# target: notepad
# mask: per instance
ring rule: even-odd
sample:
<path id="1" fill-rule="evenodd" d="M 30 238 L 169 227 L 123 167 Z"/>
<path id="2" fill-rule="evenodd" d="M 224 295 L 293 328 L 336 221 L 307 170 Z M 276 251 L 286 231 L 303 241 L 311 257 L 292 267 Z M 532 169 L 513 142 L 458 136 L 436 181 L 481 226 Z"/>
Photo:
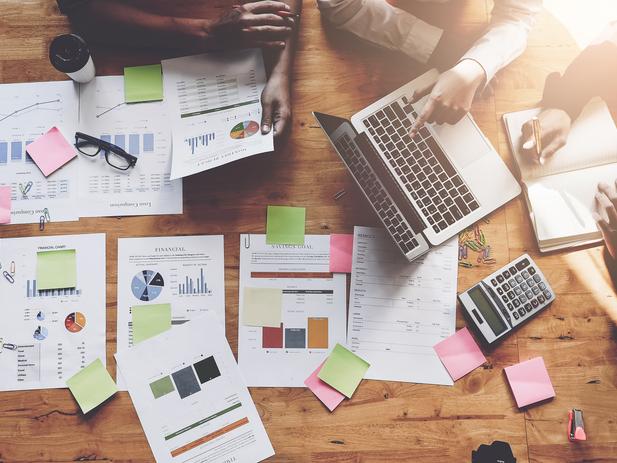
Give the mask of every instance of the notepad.
<path id="1" fill-rule="evenodd" d="M 332 234 L 330 237 L 330 272 L 337 273 L 351 273 L 352 267 L 353 239 L 353 234 Z"/>
<path id="2" fill-rule="evenodd" d="M 161 64 L 132 67 L 127 67 L 124 69 L 125 99 L 125 103 L 134 103 L 163 100 L 163 83 L 162 68 Z"/>
<path id="3" fill-rule="evenodd" d="M 0 189 L 0 224 L 7 224 L 11 222 L 11 186 L 2 186 Z"/>
<path id="4" fill-rule="evenodd" d="M 41 251 L 37 253 L 37 284 L 38 290 L 58 289 L 73 288 L 77 286 L 76 263 L 76 250 L 72 249 L 67 250 Z"/>
<path id="5" fill-rule="evenodd" d="M 133 338 L 133 346 L 143 341 L 159 334 L 171 328 L 171 304 L 156 304 L 135 306 L 131 307 Z"/>
<path id="6" fill-rule="evenodd" d="M 100 359 L 96 360 L 66 381 L 66 383 L 81 409 L 84 414 L 88 413 L 115 394 L 119 390 Z"/>
<path id="7" fill-rule="evenodd" d="M 320 372 L 317 377 L 347 397 L 351 398 L 364 376 L 370 365 L 370 364 L 352 352 L 341 345 L 337 344 L 328 358 L 323 365 Z"/>
<path id="8" fill-rule="evenodd" d="M 325 362 L 324 360 L 319 366 L 305 381 L 304 383 L 323 404 L 332 412 L 344 399 L 346 397 L 341 393 L 320 379 L 319 379 L 318 375 L 322 368 Z"/>
<path id="9" fill-rule="evenodd" d="M 284 206 L 268 206 L 267 211 L 267 223 L 266 244 L 280 244 L 303 245 L 305 238 L 305 208 Z"/>
<path id="10" fill-rule="evenodd" d="M 519 408 L 529 405 L 554 397 L 555 393 L 549 376 L 542 357 L 536 357 L 504 369 L 514 397 Z"/>
<path id="11" fill-rule="evenodd" d="M 434 346 L 434 348 L 443 364 L 454 381 L 458 380 L 484 363 L 486 359 L 473 338 L 467 327 L 465 327 L 449 337 Z"/>
<path id="12" fill-rule="evenodd" d="M 243 304 L 241 316 L 241 320 L 242 324 L 247 326 L 268 327 L 276 328 L 280 327 L 282 320 L 282 289 L 278 288 L 264 288 L 246 287 L 244 290 Z"/>
<path id="13" fill-rule="evenodd" d="M 28 145 L 26 148 L 27 153 L 46 177 L 62 167 L 77 156 L 75 148 L 69 143 L 60 130 L 56 127 L 52 127 L 49 131 Z"/>

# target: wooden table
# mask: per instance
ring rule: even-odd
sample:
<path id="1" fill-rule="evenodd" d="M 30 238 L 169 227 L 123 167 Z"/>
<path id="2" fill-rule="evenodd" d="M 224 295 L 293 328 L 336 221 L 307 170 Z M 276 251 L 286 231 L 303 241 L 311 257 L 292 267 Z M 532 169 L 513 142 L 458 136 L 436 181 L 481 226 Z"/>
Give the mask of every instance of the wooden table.
<path id="1" fill-rule="evenodd" d="M 529 252 L 537 261 L 558 294 L 555 304 L 488 355 L 487 364 L 449 387 L 364 380 L 353 398 L 331 414 L 305 389 L 251 389 L 252 394 L 277 453 L 270 461 L 289 462 L 419 462 L 470 461 L 471 450 L 497 439 L 510 442 L 519 462 L 617 462 L 617 335 L 605 310 L 615 310 L 617 302 L 603 263 L 601 248 L 539 256 L 523 200 L 517 199 L 490 216 L 490 224 L 482 224 L 498 264 L 459 270 L 459 291 L 466 288 L 522 252 Z M 307 233 L 353 232 L 353 225 L 377 225 L 377 221 L 309 113 L 318 110 L 348 116 L 420 73 L 400 55 L 369 50 L 341 34 L 325 32 L 313 1 L 305 3 L 300 48 L 296 62 L 294 92 L 295 117 L 290 141 L 274 153 L 261 155 L 185 179 L 184 214 L 172 216 L 83 219 L 75 223 L 50 223 L 44 234 L 107 233 L 107 359 L 110 371 L 115 373 L 117 238 L 185 234 L 225 234 L 227 334 L 234 352 L 237 346 L 239 238 L 240 232 L 265 232 L 265 208 L 269 203 L 307 207 Z M 71 461 L 153 462 L 153 458 L 128 394 L 122 393 L 84 418 L 67 389 L 0 393 L 0 463 L 66 462 Z M 476 103 L 472 114 L 508 164 L 511 160 L 501 120 L 502 113 L 530 107 L 538 101 L 547 72 L 564 69 L 579 50 L 565 29 L 545 11 L 531 35 L 528 51 L 500 75 L 493 95 Z M 0 81 L 4 83 L 64 79 L 47 64 L 47 47 L 51 38 L 69 28 L 52 0 L 0 0 Z M 519 412 L 505 380 L 504 367 L 538 355 L 543 356 L 557 394 L 550 402 Z M 120 74 L 124 65 L 150 63 L 156 54 L 96 49 L 98 74 Z M 476 30 L 487 22 L 490 7 L 489 0 L 464 0 L 460 31 Z M 589 441 L 571 445 L 566 438 L 567 412 L 570 407 L 583 408 Z M 0 237 L 39 235 L 38 225 L 0 227 Z M 343 188 L 349 193 L 337 202 L 332 195 Z M 457 328 L 465 324 L 458 311 Z"/>

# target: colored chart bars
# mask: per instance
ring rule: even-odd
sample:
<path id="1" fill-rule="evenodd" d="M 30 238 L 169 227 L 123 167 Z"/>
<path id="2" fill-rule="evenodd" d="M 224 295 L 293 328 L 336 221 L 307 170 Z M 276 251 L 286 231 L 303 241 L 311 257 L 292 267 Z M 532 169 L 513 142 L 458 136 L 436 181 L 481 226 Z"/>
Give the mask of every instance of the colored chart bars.
<path id="1" fill-rule="evenodd" d="M 27 141 L 0 141 L 0 165 L 4 165 L 15 162 L 26 162 L 31 163 L 33 162 L 29 155 L 26 154 L 26 148 L 33 140 L 29 140 Z"/>
<path id="2" fill-rule="evenodd" d="M 299 328 L 287 328 L 282 322 L 279 328 L 266 327 L 262 328 L 262 348 L 267 349 L 278 349 L 282 348 L 293 349 L 328 349 L 328 318 L 322 317 L 315 317 L 313 318 L 308 318 L 306 327 Z"/>
<path id="3" fill-rule="evenodd" d="M 203 267 L 200 270 L 200 276 L 195 280 L 187 276 L 186 275 L 184 283 L 179 283 L 178 288 L 178 292 L 180 295 L 193 294 L 208 294 L 209 292 L 207 284 L 205 280 L 204 271 Z"/>
<path id="4" fill-rule="evenodd" d="M 196 151 L 199 146 L 208 147 L 209 143 L 215 140 L 215 133 L 213 132 L 198 136 L 189 138 L 185 140 L 188 144 L 191 150 L 191 153 L 194 155 Z"/>
<path id="5" fill-rule="evenodd" d="M 37 291 L 37 284 L 36 280 L 26 280 L 26 296 L 29 298 L 43 297 L 64 296 L 68 296 L 81 295 L 81 290 L 73 288 L 65 289 L 59 289 L 41 290 Z"/>
<path id="6" fill-rule="evenodd" d="M 99 136 L 103 140 L 115 144 L 126 151 L 130 154 L 137 156 L 142 153 L 154 152 L 154 133 L 146 133 L 144 134 L 129 134 L 128 136 L 124 134 L 118 134 L 112 135 L 106 134 Z M 127 144 L 127 138 L 128 140 L 128 147 Z"/>

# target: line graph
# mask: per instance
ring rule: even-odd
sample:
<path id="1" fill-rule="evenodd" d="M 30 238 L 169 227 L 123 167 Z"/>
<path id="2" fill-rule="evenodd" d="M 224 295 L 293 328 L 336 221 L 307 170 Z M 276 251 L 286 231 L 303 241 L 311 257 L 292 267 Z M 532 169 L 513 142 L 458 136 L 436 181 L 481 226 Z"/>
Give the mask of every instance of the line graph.
<path id="1" fill-rule="evenodd" d="M 0 118 L 0 122 L 3 122 L 5 120 L 15 116 L 20 113 L 26 111 L 30 109 L 39 107 L 40 106 L 49 104 L 54 103 L 59 103 L 62 101 L 59 99 L 54 99 L 56 100 L 51 100 L 47 101 L 37 102 L 33 104 L 17 109 L 10 113 L 1 117 Z"/>

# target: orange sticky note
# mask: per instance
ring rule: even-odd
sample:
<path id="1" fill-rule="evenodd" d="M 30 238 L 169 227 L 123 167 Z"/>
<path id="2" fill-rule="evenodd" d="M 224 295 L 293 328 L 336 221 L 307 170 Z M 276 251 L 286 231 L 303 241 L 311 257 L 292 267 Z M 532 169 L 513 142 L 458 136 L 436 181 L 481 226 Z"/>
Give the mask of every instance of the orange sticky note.
<path id="1" fill-rule="evenodd" d="M 75 148 L 69 143 L 57 127 L 52 127 L 49 131 L 27 146 L 26 151 L 46 177 L 60 168 L 77 156 Z"/>

